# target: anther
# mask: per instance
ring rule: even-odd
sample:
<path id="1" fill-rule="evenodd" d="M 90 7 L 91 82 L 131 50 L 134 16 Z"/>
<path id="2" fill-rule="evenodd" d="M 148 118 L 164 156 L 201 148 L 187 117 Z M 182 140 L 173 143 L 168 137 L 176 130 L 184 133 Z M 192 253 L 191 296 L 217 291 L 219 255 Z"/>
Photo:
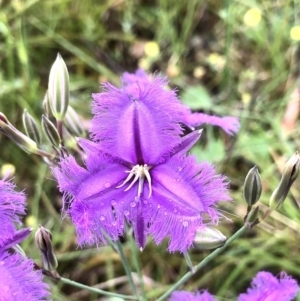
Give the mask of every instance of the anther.
<path id="1" fill-rule="evenodd" d="M 142 165 L 136 165 L 129 171 L 125 171 L 129 174 L 122 184 L 116 187 L 117 188 L 121 188 L 133 178 L 132 183 L 131 181 L 130 185 L 124 190 L 127 191 L 138 181 L 138 198 L 139 198 L 143 191 L 144 182 L 145 178 L 146 178 L 148 182 L 149 192 L 148 198 L 150 198 L 152 194 L 151 177 L 149 171 L 152 167 L 146 164 Z"/>

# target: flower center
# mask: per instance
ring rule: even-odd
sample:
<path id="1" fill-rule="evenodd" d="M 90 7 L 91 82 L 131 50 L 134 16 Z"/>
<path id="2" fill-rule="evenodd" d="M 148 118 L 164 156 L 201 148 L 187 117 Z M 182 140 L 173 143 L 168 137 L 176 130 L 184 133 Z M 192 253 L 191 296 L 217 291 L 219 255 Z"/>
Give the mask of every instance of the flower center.
<path id="1" fill-rule="evenodd" d="M 129 174 L 122 184 L 116 187 L 116 188 L 120 188 L 122 187 L 133 178 L 132 183 L 131 181 L 130 185 L 124 190 L 127 191 L 138 181 L 138 199 L 143 191 L 143 187 L 145 178 L 148 180 L 149 193 L 148 197 L 149 199 L 152 193 L 151 178 L 149 171 L 152 167 L 146 164 L 142 165 L 135 165 L 130 171 L 126 171 L 126 173 L 130 173 Z"/>

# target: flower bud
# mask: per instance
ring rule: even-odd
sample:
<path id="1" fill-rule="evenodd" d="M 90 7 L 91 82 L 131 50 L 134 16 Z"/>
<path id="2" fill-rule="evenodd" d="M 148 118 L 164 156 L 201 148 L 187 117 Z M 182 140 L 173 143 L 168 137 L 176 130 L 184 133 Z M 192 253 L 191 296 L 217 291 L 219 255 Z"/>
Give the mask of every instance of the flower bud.
<path id="1" fill-rule="evenodd" d="M 66 126 L 71 134 L 77 137 L 82 137 L 85 135 L 85 131 L 82 125 L 82 122 L 80 122 L 80 118 L 75 110 L 70 106 L 69 106 L 66 114 L 64 122 Z"/>
<path id="2" fill-rule="evenodd" d="M 279 208 L 283 203 L 289 191 L 291 186 L 298 176 L 299 174 L 299 170 L 300 160 L 298 152 L 296 152 L 288 161 L 285 166 L 280 183 L 271 196 L 269 204 L 270 208 L 275 209 Z"/>
<path id="3" fill-rule="evenodd" d="M 262 191 L 262 186 L 261 179 L 260 175 L 256 166 L 254 166 L 254 167 L 250 169 L 245 179 L 244 186 L 244 192 L 243 190 L 244 197 L 249 207 L 253 206 L 259 199 L 261 195 Z"/>
<path id="4" fill-rule="evenodd" d="M 259 221 L 258 217 L 259 215 L 259 209 L 258 205 L 257 207 L 253 209 L 246 215 L 245 220 L 245 225 L 247 228 L 251 228 L 260 222 Z"/>
<path id="5" fill-rule="evenodd" d="M 49 77 L 48 90 L 48 94 L 50 107 L 53 115 L 58 121 L 62 121 L 67 111 L 68 106 L 69 102 L 69 76 L 67 68 L 65 63 L 60 54 L 58 54 L 56 59 L 54 63 L 51 68 Z"/>
<path id="6" fill-rule="evenodd" d="M 52 115 L 52 114 L 49 101 L 48 91 L 46 91 L 42 104 L 44 112 L 46 117 L 50 118 Z"/>
<path id="7" fill-rule="evenodd" d="M 208 226 L 206 226 L 204 230 L 202 229 L 197 230 L 193 243 L 195 247 L 195 248 L 204 250 L 213 249 L 223 246 L 225 243 L 227 238 L 218 230 L 212 227 Z"/>
<path id="8" fill-rule="evenodd" d="M 29 114 L 27 110 L 25 109 L 23 113 L 22 119 L 24 128 L 27 135 L 30 138 L 38 144 L 36 145 L 40 145 L 41 143 L 41 138 L 40 131 L 36 122 L 33 117 Z"/>
<path id="9" fill-rule="evenodd" d="M 60 147 L 60 137 L 58 132 L 56 128 L 52 122 L 44 115 L 42 115 L 42 126 L 46 136 L 52 145 L 53 147 L 58 148 Z"/>
<path id="10" fill-rule="evenodd" d="M 41 252 L 42 262 L 44 269 L 51 271 L 56 270 L 58 263 L 55 255 L 52 248 L 52 235 L 50 231 L 40 225 L 35 235 L 35 240 L 36 244 L 40 251 Z"/>
<path id="11" fill-rule="evenodd" d="M 35 141 L 34 141 L 16 129 L 8 120 L 4 114 L 0 112 L 0 131 L 13 141 L 16 144 L 25 151 L 29 153 L 39 154 L 39 150 Z"/>

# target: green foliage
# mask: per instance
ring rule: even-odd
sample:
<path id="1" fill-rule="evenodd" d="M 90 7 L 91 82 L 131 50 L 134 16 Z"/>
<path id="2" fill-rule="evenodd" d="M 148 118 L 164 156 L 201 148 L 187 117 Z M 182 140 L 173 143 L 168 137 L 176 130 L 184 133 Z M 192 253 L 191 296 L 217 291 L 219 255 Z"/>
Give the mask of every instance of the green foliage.
<path id="1" fill-rule="evenodd" d="M 247 209 L 242 194 L 243 181 L 249 169 L 257 164 L 262 179 L 263 189 L 260 206 L 263 210 L 279 181 L 283 164 L 300 146 L 298 116 L 299 106 L 286 116 L 287 107 L 299 102 L 299 96 L 293 99 L 299 84 L 299 41 L 291 40 L 290 29 L 300 23 L 300 0 L 276 1 L 270 0 L 254 1 L 222 1 L 130 0 L 126 1 L 32 0 L 1 0 L 0 8 L 0 111 L 4 112 L 12 124 L 22 131 L 22 113 L 25 108 L 36 120 L 40 120 L 42 112 L 42 103 L 47 87 L 49 70 L 58 52 L 62 54 L 70 73 L 70 102 L 87 124 L 90 117 L 90 93 L 99 91 L 99 82 L 108 80 L 118 85 L 120 74 L 124 71 L 134 71 L 139 65 L 151 72 L 156 70 L 170 76 L 170 86 L 179 86 L 179 93 L 183 101 L 195 110 L 224 115 L 238 116 L 241 121 L 241 130 L 236 137 L 230 138 L 218 130 L 207 128 L 206 141 L 192 150 L 199 160 L 207 160 L 216 164 L 222 172 L 226 173 L 231 181 L 233 202 L 221 208 L 234 222 L 224 221 L 219 229 L 229 237 L 242 222 Z M 108 247 L 101 246 L 97 249 L 78 250 L 73 225 L 68 219 L 61 221 L 61 197 L 47 167 L 40 158 L 24 153 L 3 136 L 0 136 L 1 149 L 0 164 L 10 163 L 16 167 L 16 181 L 19 189 L 25 189 L 28 197 L 28 217 L 24 223 L 37 228 L 39 222 L 53 233 L 53 246 L 59 263 L 58 272 L 80 282 L 109 290 L 129 293 L 130 289 L 119 257 Z M 190 290 L 205 288 L 227 300 L 231 300 L 249 285 L 250 280 L 260 269 L 269 270 L 276 274 L 283 270 L 300 280 L 299 234 L 300 230 L 300 217 L 297 203 L 300 199 L 299 184 L 296 180 L 282 209 L 251 230 L 228 250 L 197 274 L 186 284 L 185 289 Z M 150 241 L 139 258 L 146 278 L 145 287 L 149 300 L 154 300 L 188 270 L 181 254 L 166 254 L 166 243 L 157 247 Z M 97 300 L 95 295 L 58 283 L 52 283 L 53 300 Z M 261 20 L 256 26 L 250 27 L 244 23 L 245 12 L 256 6 L 261 12 Z M 153 59 L 145 55 L 144 48 L 146 41 L 155 41 L 160 49 L 159 55 Z M 24 249 L 38 262 L 39 256 L 32 237 L 23 244 Z M 130 240 L 126 239 L 124 243 L 125 253 L 136 271 Z M 207 252 L 193 250 L 189 253 L 193 263 L 200 262 Z M 287 129 L 287 121 L 296 121 Z"/>

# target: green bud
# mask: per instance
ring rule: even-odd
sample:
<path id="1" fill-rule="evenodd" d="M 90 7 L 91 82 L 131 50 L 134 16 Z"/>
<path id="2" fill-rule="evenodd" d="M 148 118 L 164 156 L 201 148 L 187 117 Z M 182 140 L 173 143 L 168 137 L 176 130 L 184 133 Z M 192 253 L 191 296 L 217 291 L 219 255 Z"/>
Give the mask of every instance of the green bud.
<path id="1" fill-rule="evenodd" d="M 42 105 L 43 107 L 44 112 L 46 116 L 46 117 L 50 118 L 50 116 L 52 116 L 49 100 L 48 91 L 46 91 L 43 101 Z"/>
<path id="2" fill-rule="evenodd" d="M 44 269 L 51 271 L 56 270 L 58 263 L 55 255 L 52 248 L 52 236 L 51 232 L 47 229 L 39 225 L 39 227 L 35 235 L 35 240 L 36 244 L 39 249 L 41 254 L 42 262 Z"/>
<path id="3" fill-rule="evenodd" d="M 270 208 L 274 209 L 278 209 L 283 203 L 291 187 L 291 186 L 298 176 L 299 174 L 299 170 L 300 160 L 298 152 L 296 152 L 288 161 L 285 166 L 280 183 L 271 196 L 269 204 Z"/>
<path id="4" fill-rule="evenodd" d="M 81 137 L 85 135 L 85 131 L 80 120 L 80 118 L 75 110 L 70 106 L 69 106 L 66 114 L 64 122 L 66 126 L 71 134 L 77 137 Z"/>
<path id="5" fill-rule="evenodd" d="M 60 138 L 57 130 L 53 123 L 44 115 L 42 115 L 42 126 L 47 138 L 48 138 L 53 147 L 58 148 L 60 147 Z"/>
<path id="6" fill-rule="evenodd" d="M 65 63 L 60 54 L 58 54 L 56 59 L 54 63 L 51 68 L 49 77 L 48 90 L 48 94 L 50 107 L 53 115 L 58 121 L 62 121 L 67 111 L 70 96 L 69 89 L 69 76 L 67 68 Z"/>
<path id="7" fill-rule="evenodd" d="M 256 166 L 254 166 L 254 167 L 250 169 L 245 179 L 244 186 L 244 192 L 243 190 L 244 197 L 249 207 L 253 206 L 259 199 L 261 195 L 262 191 L 262 186 L 261 179 L 260 175 Z"/>
<path id="8" fill-rule="evenodd" d="M 201 229 L 197 230 L 193 243 L 195 247 L 195 248 L 204 250 L 213 249 L 223 246 L 225 243 L 227 238 L 218 230 L 212 227 L 208 226 L 203 230 Z"/>
<path id="9" fill-rule="evenodd" d="M 27 110 L 25 109 L 23 113 L 22 119 L 24 128 L 27 135 L 30 138 L 34 141 L 39 145 L 41 144 L 41 138 L 40 131 L 36 122 L 33 117 L 29 114 Z"/>
<path id="10" fill-rule="evenodd" d="M 8 120 L 4 114 L 0 112 L 0 131 L 13 141 L 13 142 L 25 151 L 29 153 L 38 154 L 39 154 L 39 150 L 35 141 L 34 141 L 30 138 L 22 133 L 13 126 Z"/>
<path id="11" fill-rule="evenodd" d="M 258 217 L 259 215 L 259 209 L 258 205 L 257 207 L 253 209 L 246 215 L 245 220 L 245 225 L 247 228 L 251 228 L 260 222 L 259 221 Z"/>

